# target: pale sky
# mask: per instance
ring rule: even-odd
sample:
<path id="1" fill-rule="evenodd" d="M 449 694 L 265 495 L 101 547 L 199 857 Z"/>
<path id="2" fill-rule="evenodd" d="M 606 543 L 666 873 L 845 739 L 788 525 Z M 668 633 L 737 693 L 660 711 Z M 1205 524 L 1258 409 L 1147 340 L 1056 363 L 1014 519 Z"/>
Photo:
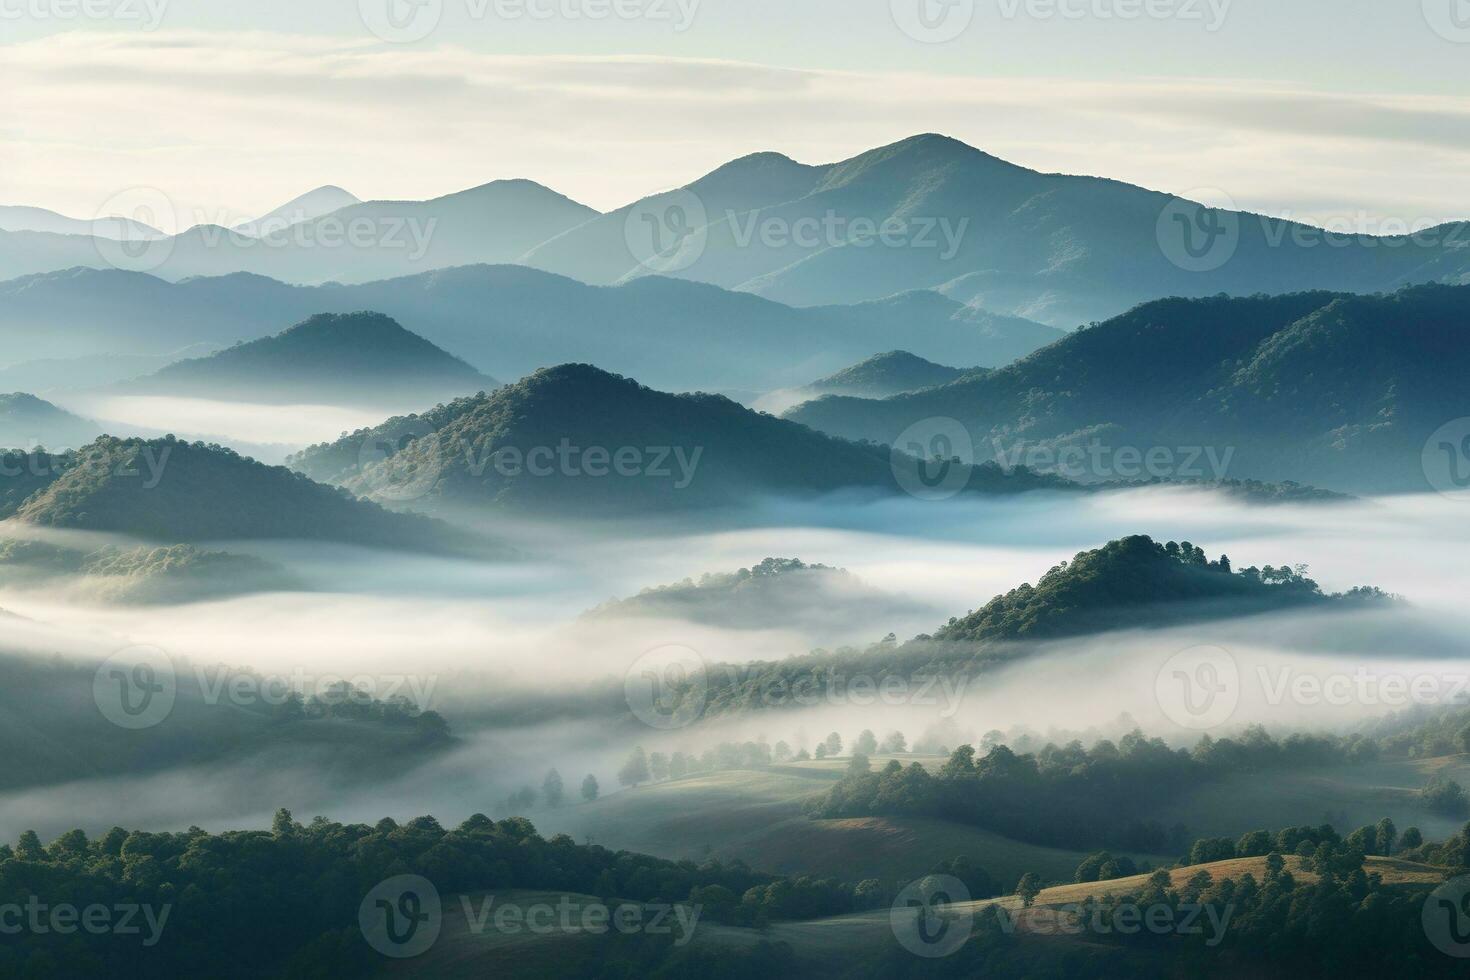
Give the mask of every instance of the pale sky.
<path id="1" fill-rule="evenodd" d="M 178 226 L 259 214 L 314 186 L 335 182 L 363 198 L 424 198 L 507 177 L 528 177 L 602 210 L 684 183 L 743 153 L 774 149 L 806 162 L 829 162 L 918 132 L 939 131 L 1038 170 L 1094 174 L 1200 197 L 1217 188 L 1243 208 L 1376 230 L 1470 216 L 1470 0 L 663 0 L 315 0 L 191 0 L 0 0 L 0 204 L 32 204 L 90 219 L 110 199 L 139 187 L 158 188 L 173 202 Z"/>

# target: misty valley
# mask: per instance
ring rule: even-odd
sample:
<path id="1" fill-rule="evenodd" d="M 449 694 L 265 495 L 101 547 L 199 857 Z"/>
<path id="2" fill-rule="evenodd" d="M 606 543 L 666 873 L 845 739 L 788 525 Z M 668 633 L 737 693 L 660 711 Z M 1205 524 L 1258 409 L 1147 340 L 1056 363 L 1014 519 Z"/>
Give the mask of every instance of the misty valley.
<path id="1" fill-rule="evenodd" d="M 1008 4 L 898 0 L 813 34 L 811 11 L 725 3 L 465 4 L 364 0 L 341 11 L 228 10 L 210 0 L 64 10 L 45 0 L 0 13 L 0 79 L 15 98 L 0 131 L 0 978 L 1045 978 L 1462 977 L 1470 951 L 1470 667 L 1465 555 L 1470 552 L 1470 237 L 1461 207 L 1464 89 L 1372 96 L 1317 54 L 1268 57 L 1293 14 L 1211 5 Z M 1461 20 L 1427 0 L 1403 51 L 1470 42 Z M 1418 157 L 1338 153 L 1336 141 L 1412 141 Z M 136 125 L 94 107 L 143 85 Z M 1226 80 L 1174 51 L 1199 34 Z M 1402 29 L 1385 11 L 1343 36 Z M 755 40 L 793 68 L 756 65 Z M 1338 224 L 1349 204 L 1383 220 Z"/>

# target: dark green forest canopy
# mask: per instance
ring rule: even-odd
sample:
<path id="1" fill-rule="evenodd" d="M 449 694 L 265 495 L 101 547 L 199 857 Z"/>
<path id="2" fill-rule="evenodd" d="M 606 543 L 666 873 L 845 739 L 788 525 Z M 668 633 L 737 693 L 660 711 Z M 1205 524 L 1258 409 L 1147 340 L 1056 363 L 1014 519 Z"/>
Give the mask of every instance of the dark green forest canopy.
<path id="1" fill-rule="evenodd" d="M 32 489 L 14 514 L 23 522 L 45 526 L 120 533 L 166 544 L 216 539 L 305 539 L 428 551 L 462 548 L 465 536 L 452 534 L 447 526 L 424 517 L 393 512 L 278 466 L 267 466 L 227 448 L 168 437 L 149 440 L 104 436 L 65 458 L 43 476 L 32 476 L 29 468 L 10 482 L 15 494 Z"/>
<path id="2" fill-rule="evenodd" d="M 846 490 L 885 494 L 902 492 L 895 470 L 914 471 L 920 462 L 880 446 L 839 439 L 747 408 L 719 394 L 667 394 L 587 364 L 566 364 L 542 370 L 493 392 L 457 400 L 417 416 L 394 418 L 375 428 L 359 430 L 334 443 L 313 446 L 290 458 L 287 464 L 314 479 L 335 482 L 365 496 L 435 474 L 424 503 L 456 502 L 581 513 L 590 510 L 618 512 L 740 506 L 763 494 L 806 497 Z M 1042 489 L 1076 489 L 1071 482 L 1018 467 L 1008 472 L 991 464 L 966 468 L 966 491 L 1009 494 Z M 534 474 L 528 464 L 534 452 L 561 451 L 571 452 L 570 469 L 559 462 L 546 474 Z M 362 445 L 367 441 L 387 447 L 386 458 L 361 470 Z M 629 472 L 614 472 L 606 459 L 624 450 L 635 454 Z M 581 453 L 594 450 L 602 455 L 601 474 L 593 474 Z"/>

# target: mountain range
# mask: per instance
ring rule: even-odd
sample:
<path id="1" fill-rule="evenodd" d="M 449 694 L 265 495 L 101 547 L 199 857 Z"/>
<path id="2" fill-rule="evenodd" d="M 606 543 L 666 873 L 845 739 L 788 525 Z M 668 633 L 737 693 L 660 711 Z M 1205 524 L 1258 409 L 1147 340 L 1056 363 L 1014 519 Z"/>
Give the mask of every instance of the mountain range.
<path id="1" fill-rule="evenodd" d="M 317 481 L 340 485 L 366 498 L 403 502 L 435 512 L 489 505 L 545 513 L 626 515 L 748 505 L 764 496 L 811 497 L 841 490 L 882 496 L 924 485 L 920 460 L 881 447 L 850 442 L 745 408 L 721 395 L 663 393 L 583 363 L 544 369 L 496 391 L 454 401 L 417 416 L 401 417 L 292 456 L 287 465 Z M 999 493 L 1071 488 L 1068 481 L 990 466 L 956 470 L 956 488 Z"/>
<path id="2" fill-rule="evenodd" d="M 379 313 L 363 312 L 348 314 L 318 314 L 274 336 L 237 345 L 205 357 L 179 361 L 121 386 L 130 393 L 161 394 L 251 402 L 334 404 L 373 406 L 419 407 L 498 386 L 498 382 L 399 325 L 396 321 Z"/>
<path id="3" fill-rule="evenodd" d="M 917 290 L 936 291 L 971 306 L 1068 328 L 1120 314 L 1138 303 L 1164 296 L 1244 295 L 1311 289 L 1368 293 L 1428 282 L 1461 283 L 1470 278 L 1470 224 L 1454 223 L 1398 236 L 1334 235 L 1308 225 L 1203 204 L 1104 178 L 1042 173 L 1012 164 L 946 136 L 926 133 L 831 164 L 807 165 L 770 152 L 733 160 L 687 185 L 602 214 L 530 180 L 504 180 L 426 201 L 379 201 L 351 204 L 261 239 L 204 224 L 120 258 L 103 242 L 54 230 L 0 231 L 0 280 L 80 266 L 145 269 L 169 280 L 247 271 L 295 283 L 359 283 L 466 264 L 516 262 L 599 286 L 624 283 L 656 272 L 750 293 L 793 306 L 850 304 Z"/>
<path id="4" fill-rule="evenodd" d="M 286 224 L 287 219 L 232 228 L 204 222 L 172 236 L 137 235 L 128 240 L 129 248 L 119 248 L 86 235 L 36 231 L 0 232 L 0 279 L 78 267 L 149 270 L 168 280 L 248 272 L 297 283 L 363 282 L 428 270 L 474 263 L 513 262 L 532 247 L 594 216 L 596 212 L 529 180 L 503 180 L 425 201 L 376 201 L 351 203 L 325 214 Z"/>
<path id="5" fill-rule="evenodd" d="M 803 383 L 893 347 L 896 336 L 915 354 L 945 363 L 999 366 L 1064 336 L 1060 330 L 1015 318 L 989 315 L 933 293 L 912 293 L 869 304 L 800 309 L 698 283 L 651 276 L 621 287 L 594 287 L 560 276 L 518 266 L 471 266 L 358 285 L 297 286 L 246 274 L 168 282 L 144 273 L 79 268 L 0 283 L 0 336 L 16 360 L 94 356 L 103 350 L 126 355 L 154 355 L 195 343 L 222 346 L 260 338 L 318 313 L 381 312 L 431 342 L 500 377 L 518 377 L 553 364 L 583 359 L 671 390 L 763 391 Z"/>
<path id="6" fill-rule="evenodd" d="M 879 400 L 828 396 L 791 409 L 789 418 L 841 437 L 889 442 L 919 419 L 955 418 L 970 431 L 974 460 L 1019 460 L 1047 470 L 1072 446 L 1081 471 L 1060 470 L 1077 479 L 1129 478 L 1114 467 L 1122 455 L 1162 450 L 1176 465 L 1181 453 L 1228 464 L 1228 475 L 1274 481 L 1290 480 L 1357 492 L 1427 490 L 1424 452 L 1433 433 L 1466 414 L 1462 380 L 1470 366 L 1470 287 L 1430 285 L 1374 296 L 1310 292 L 1271 297 L 1159 300 L 1076 333 L 1013 364 L 926 390 Z"/>

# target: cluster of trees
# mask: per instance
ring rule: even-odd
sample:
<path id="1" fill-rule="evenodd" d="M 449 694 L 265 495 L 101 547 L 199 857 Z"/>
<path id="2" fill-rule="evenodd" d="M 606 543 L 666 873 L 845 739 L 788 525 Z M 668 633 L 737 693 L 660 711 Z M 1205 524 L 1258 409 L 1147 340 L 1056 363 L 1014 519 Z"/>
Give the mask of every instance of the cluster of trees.
<path id="1" fill-rule="evenodd" d="M 839 732 L 833 731 L 826 736 L 811 750 L 793 747 L 783 739 L 771 745 L 762 737 L 754 741 L 720 743 L 701 752 L 647 752 L 643 746 L 635 746 L 619 769 L 618 778 L 621 785 L 629 787 L 709 772 L 767 768 L 774 764 L 840 757 L 846 744 Z M 880 742 L 872 730 L 863 730 L 853 739 L 852 748 L 855 753 L 866 756 L 874 753 L 895 754 L 908 752 L 906 737 L 900 731 L 889 731 Z"/>
<path id="2" fill-rule="evenodd" d="M 1454 817 L 1463 816 L 1470 807 L 1464 788 L 1455 780 L 1442 774 L 1436 774 L 1429 779 L 1421 793 L 1421 801 L 1424 807 L 1431 812 Z"/>
<path id="3" fill-rule="evenodd" d="M 363 940 L 357 922 L 359 903 L 374 885 L 398 874 L 422 874 L 444 895 L 474 890 L 523 888 L 583 893 L 609 899 L 675 903 L 723 892 L 743 897 L 732 905 L 713 903 L 703 914 L 732 922 L 758 916 L 764 921 L 852 909 L 855 890 L 848 886 L 809 886 L 753 871 L 741 864 L 674 862 L 577 843 L 562 834 L 545 840 L 524 817 L 495 821 L 479 814 L 449 830 L 427 815 L 409 821 L 343 825 L 319 817 L 304 826 L 282 809 L 269 831 L 152 833 L 115 828 L 95 840 L 75 829 L 46 846 L 29 830 L 13 846 L 0 844 L 0 904 L 26 904 L 31 895 L 49 903 L 172 906 L 157 945 L 145 948 L 136 936 L 24 930 L 0 942 L 0 976 L 23 978 L 205 976 L 228 978 L 363 976 L 380 961 Z M 666 946 L 648 946 L 611 933 L 601 943 L 589 936 L 588 976 L 783 976 L 786 971 L 709 973 L 677 968 L 683 953 Z M 789 952 L 769 948 L 754 954 L 753 965 L 789 964 Z M 791 901 L 789 895 L 818 891 L 829 895 L 824 901 Z"/>
<path id="4" fill-rule="evenodd" d="M 1238 858 L 1259 857 L 1275 853 L 1299 856 L 1310 871 L 1312 861 L 1319 858 L 1326 860 L 1334 849 L 1346 848 L 1357 855 L 1359 864 L 1366 855 L 1387 856 L 1395 853 L 1395 848 L 1415 848 L 1423 843 L 1422 833 L 1415 827 L 1406 828 L 1401 837 L 1393 821 L 1386 816 L 1375 825 L 1365 825 L 1353 831 L 1345 838 L 1341 837 L 1331 824 L 1289 827 L 1275 833 L 1264 830 L 1251 831 L 1233 840 L 1229 838 L 1207 838 L 1196 840 L 1192 845 L 1183 863 L 1194 865 Z"/>
<path id="5" fill-rule="evenodd" d="M 1037 753 L 1019 755 L 1003 744 L 995 744 L 980 758 L 971 744 L 958 747 L 936 773 L 915 762 L 906 767 L 895 760 L 876 773 L 863 757 L 835 787 L 807 807 L 814 817 L 843 817 L 905 813 L 940 817 L 978 825 L 1020 839 L 1063 847 L 1111 846 L 1146 852 L 1177 851 L 1185 845 L 1183 826 L 1166 828 L 1149 816 L 1161 801 L 1226 773 L 1343 762 L 1362 757 L 1361 740 L 1296 734 L 1278 741 L 1257 725 L 1235 738 L 1203 738 L 1193 750 L 1174 749 L 1135 730 L 1116 742 L 1102 739 L 1089 750 L 1076 740 L 1064 746 L 1049 744 Z"/>
<path id="6" fill-rule="evenodd" d="M 1125 854 L 1116 856 L 1106 851 L 1099 851 L 1084 859 L 1077 867 L 1073 880 L 1078 883 L 1114 880 L 1133 876 L 1149 869 L 1146 861 L 1141 867 Z"/>
<path id="7" fill-rule="evenodd" d="M 626 787 L 635 787 L 642 784 L 680 778 L 697 773 L 743 769 L 761 769 L 771 765 L 774 757 L 772 747 L 763 741 L 748 741 L 742 743 L 730 742 L 722 743 L 701 753 L 677 751 L 668 754 L 657 751 L 649 753 L 640 745 L 632 750 L 618 772 L 619 783 Z"/>
<path id="8" fill-rule="evenodd" d="M 1428 887 L 1385 886 L 1379 875 L 1365 872 L 1364 855 L 1391 850 L 1395 836 L 1390 820 L 1341 838 L 1330 828 L 1292 828 L 1273 834 L 1262 830 L 1250 835 L 1249 851 L 1268 840 L 1278 845 L 1297 843 L 1290 851 L 1275 845 L 1266 854 L 1265 871 L 1259 882 L 1253 874 L 1215 880 L 1204 868 L 1176 888 L 1167 870 L 1156 871 L 1136 893 L 1107 896 L 1092 905 L 1107 923 L 1123 908 L 1161 906 L 1171 909 L 1180 925 L 1195 904 L 1230 910 L 1229 926 L 1216 936 L 1192 935 L 1184 930 L 1109 930 L 1098 939 L 1166 953 L 1178 975 L 1222 974 L 1325 977 L 1450 976 L 1464 967 L 1426 942 L 1421 919 Z M 1301 869 L 1316 874 L 1316 882 L 1296 881 L 1282 853 L 1302 854 Z M 1463 836 L 1454 860 L 1464 859 Z"/>
<path id="9" fill-rule="evenodd" d="M 831 588 L 857 593 L 867 588 L 854 576 L 844 570 L 821 564 L 809 564 L 800 560 L 773 557 L 731 573 L 706 573 L 697 580 L 686 578 L 679 582 L 645 589 L 627 599 L 607 601 L 589 612 L 588 616 L 654 616 L 678 618 L 741 629 L 748 628 L 755 622 L 768 622 L 807 613 L 828 598 Z"/>
<path id="10" fill-rule="evenodd" d="M 562 776 L 555 767 L 545 773 L 539 793 L 535 786 L 527 785 L 509 795 L 502 807 L 503 811 L 511 815 L 521 815 L 531 810 L 540 802 L 551 809 L 562 806 L 566 800 L 566 789 Z M 594 774 L 589 773 L 583 778 L 580 788 L 580 796 L 585 802 L 596 801 L 600 792 L 600 785 Z"/>
<path id="11" fill-rule="evenodd" d="M 423 710 L 409 697 L 399 694 L 381 700 L 344 680 L 304 699 L 296 692 L 289 693 L 277 711 L 277 718 L 286 722 L 303 719 L 330 719 L 376 723 L 396 727 L 411 728 L 427 742 L 444 742 L 451 737 L 450 726 L 442 715 L 432 710 Z"/>

